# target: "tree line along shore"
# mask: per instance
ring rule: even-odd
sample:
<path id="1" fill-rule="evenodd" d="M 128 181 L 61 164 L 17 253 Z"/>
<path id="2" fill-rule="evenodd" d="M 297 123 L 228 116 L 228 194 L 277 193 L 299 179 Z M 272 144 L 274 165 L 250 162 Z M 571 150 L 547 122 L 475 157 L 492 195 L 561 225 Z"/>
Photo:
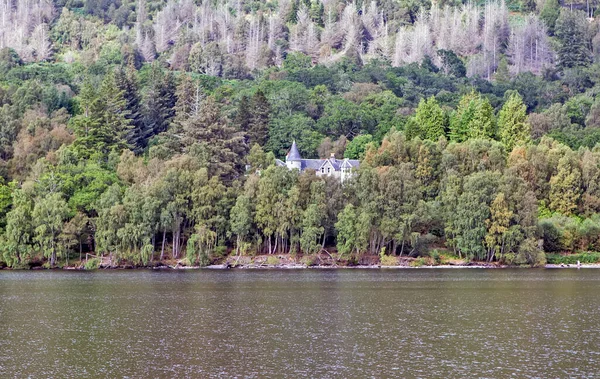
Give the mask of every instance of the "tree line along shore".
<path id="1" fill-rule="evenodd" d="M 390 1 L 227 1 L 33 0 L 28 2 L 10 1 L 0 8 L 0 147 L 0 267 L 181 267 L 295 264 L 306 266 L 413 266 L 450 265 L 529 266 L 591 264 L 600 262 L 600 92 L 600 28 L 592 7 L 584 11 L 562 8 L 557 1 L 516 1 L 467 4 Z M 302 157 L 360 161 L 348 181 L 280 166 L 294 140 Z"/>

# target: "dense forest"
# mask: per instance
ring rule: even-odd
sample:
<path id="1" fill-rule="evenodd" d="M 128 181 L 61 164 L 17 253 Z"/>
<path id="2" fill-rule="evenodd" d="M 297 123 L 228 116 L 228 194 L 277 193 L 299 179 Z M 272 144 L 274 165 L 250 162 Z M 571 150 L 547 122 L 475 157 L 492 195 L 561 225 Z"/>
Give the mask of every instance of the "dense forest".
<path id="1" fill-rule="evenodd" d="M 595 20 L 596 2 L 561 4 L 555 0 L 517 0 L 474 3 L 395 0 L 292 0 L 270 1 L 232 0 L 0 0 L 0 266 L 20 268 L 43 264 L 48 267 L 78 264 L 87 253 L 139 266 L 173 259 L 188 265 L 207 265 L 227 255 L 286 254 L 309 257 L 323 253 L 354 263 L 362 256 L 429 258 L 451 256 L 466 260 L 532 265 L 545 264 L 547 256 L 569 253 L 595 260 L 600 250 L 600 47 L 600 23 Z M 347 183 L 274 165 L 276 157 L 283 160 L 294 139 L 305 158 L 329 157 L 361 159 L 361 166 Z"/>

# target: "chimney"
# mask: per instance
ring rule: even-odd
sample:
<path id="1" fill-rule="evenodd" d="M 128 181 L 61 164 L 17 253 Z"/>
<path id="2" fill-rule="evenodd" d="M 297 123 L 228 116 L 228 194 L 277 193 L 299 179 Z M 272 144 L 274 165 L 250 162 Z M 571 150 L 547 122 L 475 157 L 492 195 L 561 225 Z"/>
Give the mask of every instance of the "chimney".
<path id="1" fill-rule="evenodd" d="M 332 159 L 335 159 L 335 154 L 332 152 L 330 155 L 331 160 Z"/>

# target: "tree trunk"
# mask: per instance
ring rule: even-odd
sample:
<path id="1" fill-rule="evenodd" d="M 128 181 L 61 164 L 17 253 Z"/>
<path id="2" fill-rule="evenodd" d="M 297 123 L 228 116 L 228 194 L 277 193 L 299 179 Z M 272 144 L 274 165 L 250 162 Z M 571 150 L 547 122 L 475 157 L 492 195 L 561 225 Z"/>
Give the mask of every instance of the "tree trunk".
<path id="1" fill-rule="evenodd" d="M 162 261 L 164 257 L 164 253 L 166 238 L 166 229 L 164 229 L 163 232 L 162 244 L 160 257 L 160 261 Z"/>
<path id="2" fill-rule="evenodd" d="M 269 235 L 268 240 L 268 254 L 271 254 L 271 235 Z"/>

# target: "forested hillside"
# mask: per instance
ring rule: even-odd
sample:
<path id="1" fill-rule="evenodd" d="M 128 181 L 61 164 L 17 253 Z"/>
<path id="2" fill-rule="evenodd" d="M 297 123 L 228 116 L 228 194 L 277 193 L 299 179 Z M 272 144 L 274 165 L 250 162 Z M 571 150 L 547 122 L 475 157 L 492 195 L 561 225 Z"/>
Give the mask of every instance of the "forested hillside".
<path id="1" fill-rule="evenodd" d="M 594 18 L 597 4 L 588 2 L 562 8 L 556 0 L 474 3 L 395 0 L 363 1 L 324 0 L 238 1 L 215 0 L 0 0 L 0 265 L 14 267 L 73 264 L 87 252 L 138 265 L 173 259 L 204 266 L 228 254 L 299 254 L 309 257 L 324 251 L 342 260 L 356 261 L 362 254 L 440 258 L 440 254 L 471 260 L 519 264 L 544 264 L 547 253 L 580 253 L 600 250 L 600 97 L 600 25 Z M 359 159 L 363 162 L 351 181 L 344 183 L 275 166 L 275 158 L 283 159 L 295 139 L 304 158 L 330 157 Z"/>

